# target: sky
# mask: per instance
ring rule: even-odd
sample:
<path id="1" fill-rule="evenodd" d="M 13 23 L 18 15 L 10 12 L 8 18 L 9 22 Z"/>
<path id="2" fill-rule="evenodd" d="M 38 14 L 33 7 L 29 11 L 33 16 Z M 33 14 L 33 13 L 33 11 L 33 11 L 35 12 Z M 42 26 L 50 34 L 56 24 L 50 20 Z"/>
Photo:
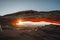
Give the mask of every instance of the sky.
<path id="1" fill-rule="evenodd" d="M 56 10 L 60 10 L 60 0 L 0 0 L 0 15 L 4 15 L 9 14 L 20 11 L 30 10 L 43 11 L 47 11 Z"/>

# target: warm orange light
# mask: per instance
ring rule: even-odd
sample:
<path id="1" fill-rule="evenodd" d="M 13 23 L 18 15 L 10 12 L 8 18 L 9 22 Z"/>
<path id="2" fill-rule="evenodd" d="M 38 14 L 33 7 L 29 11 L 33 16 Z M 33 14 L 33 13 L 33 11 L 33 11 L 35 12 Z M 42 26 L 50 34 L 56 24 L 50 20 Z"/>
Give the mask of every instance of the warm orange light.
<path id="1" fill-rule="evenodd" d="M 15 24 L 18 25 L 24 25 L 23 21 L 21 20 L 20 20 Z"/>
<path id="2" fill-rule="evenodd" d="M 49 19 L 48 18 L 20 18 L 20 19 L 15 19 L 15 20 L 12 20 L 12 24 L 16 26 L 17 25 L 17 26 L 19 25 L 20 27 L 21 25 L 25 25 L 25 24 L 32 24 L 32 23 L 35 24 L 35 23 L 39 23 L 39 24 L 46 24 L 46 22 L 50 22 L 50 23 L 56 23 L 56 24 L 60 24 L 60 21 Z M 44 21 L 43 23 L 42 21 Z M 40 23 L 39 22 L 40 22 Z M 42 22 L 42 23 L 41 22 Z"/>

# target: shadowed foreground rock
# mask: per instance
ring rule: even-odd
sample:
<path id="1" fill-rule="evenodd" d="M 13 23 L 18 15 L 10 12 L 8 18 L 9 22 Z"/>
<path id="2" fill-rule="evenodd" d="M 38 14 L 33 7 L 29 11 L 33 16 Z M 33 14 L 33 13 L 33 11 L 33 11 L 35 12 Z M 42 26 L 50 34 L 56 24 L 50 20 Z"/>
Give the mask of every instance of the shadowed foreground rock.
<path id="1" fill-rule="evenodd" d="M 60 40 L 60 25 L 46 25 L 46 26 L 34 28 L 33 29 L 27 28 L 25 28 L 18 30 L 12 27 L 13 28 L 10 27 L 2 28 L 2 31 L 0 31 L 0 40 Z"/>

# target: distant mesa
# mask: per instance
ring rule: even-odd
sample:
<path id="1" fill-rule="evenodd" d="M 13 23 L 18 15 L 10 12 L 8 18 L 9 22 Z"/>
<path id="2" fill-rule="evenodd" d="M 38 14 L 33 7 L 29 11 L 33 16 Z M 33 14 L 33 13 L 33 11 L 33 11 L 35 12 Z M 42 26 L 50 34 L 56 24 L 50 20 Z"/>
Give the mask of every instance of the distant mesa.
<path id="1" fill-rule="evenodd" d="M 43 18 L 47 18 L 55 20 L 59 20 L 60 22 L 60 10 L 48 11 L 39 11 L 31 10 L 27 10 L 25 11 L 21 11 L 10 14 L 5 15 L 2 17 L 8 18 L 12 18 L 12 19 L 21 17 L 24 18 L 31 18 L 38 17 Z"/>
<path id="2" fill-rule="evenodd" d="M 15 20 L 21 18 L 26 18 L 24 19 L 31 21 L 29 20 L 33 21 L 37 21 L 35 20 L 40 21 L 38 20 L 43 21 L 47 21 L 54 22 L 58 23 L 56 22 L 60 23 L 60 10 L 50 11 L 39 11 L 31 10 L 27 10 L 25 11 L 21 11 L 9 14 L 2 16 L 0 16 L 1 23 L 5 22 L 9 23 L 11 20 Z M 39 18 L 41 19 L 38 19 Z"/>

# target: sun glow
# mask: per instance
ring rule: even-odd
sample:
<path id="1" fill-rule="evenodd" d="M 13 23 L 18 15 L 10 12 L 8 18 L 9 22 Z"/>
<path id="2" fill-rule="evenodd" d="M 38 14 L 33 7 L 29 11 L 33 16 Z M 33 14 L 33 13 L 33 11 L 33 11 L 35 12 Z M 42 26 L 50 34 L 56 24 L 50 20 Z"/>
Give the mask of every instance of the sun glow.
<path id="1" fill-rule="evenodd" d="M 25 26 L 30 25 L 28 26 L 33 25 L 41 25 L 42 26 L 51 24 L 60 25 L 60 21 L 58 21 L 50 19 L 44 18 L 32 18 L 34 19 L 28 18 L 30 19 L 26 18 L 22 18 L 15 20 L 11 21 L 12 25 L 17 26 Z"/>
<path id="2" fill-rule="evenodd" d="M 16 25 L 24 25 L 22 21 L 21 20 L 17 22 Z"/>
<path id="3" fill-rule="evenodd" d="M 20 20 L 17 24 L 16 22 L 16 25 L 41 25 L 42 26 L 51 24 L 55 24 L 58 25 L 56 23 L 46 22 L 45 21 L 37 22 L 25 21 L 24 22 Z"/>

